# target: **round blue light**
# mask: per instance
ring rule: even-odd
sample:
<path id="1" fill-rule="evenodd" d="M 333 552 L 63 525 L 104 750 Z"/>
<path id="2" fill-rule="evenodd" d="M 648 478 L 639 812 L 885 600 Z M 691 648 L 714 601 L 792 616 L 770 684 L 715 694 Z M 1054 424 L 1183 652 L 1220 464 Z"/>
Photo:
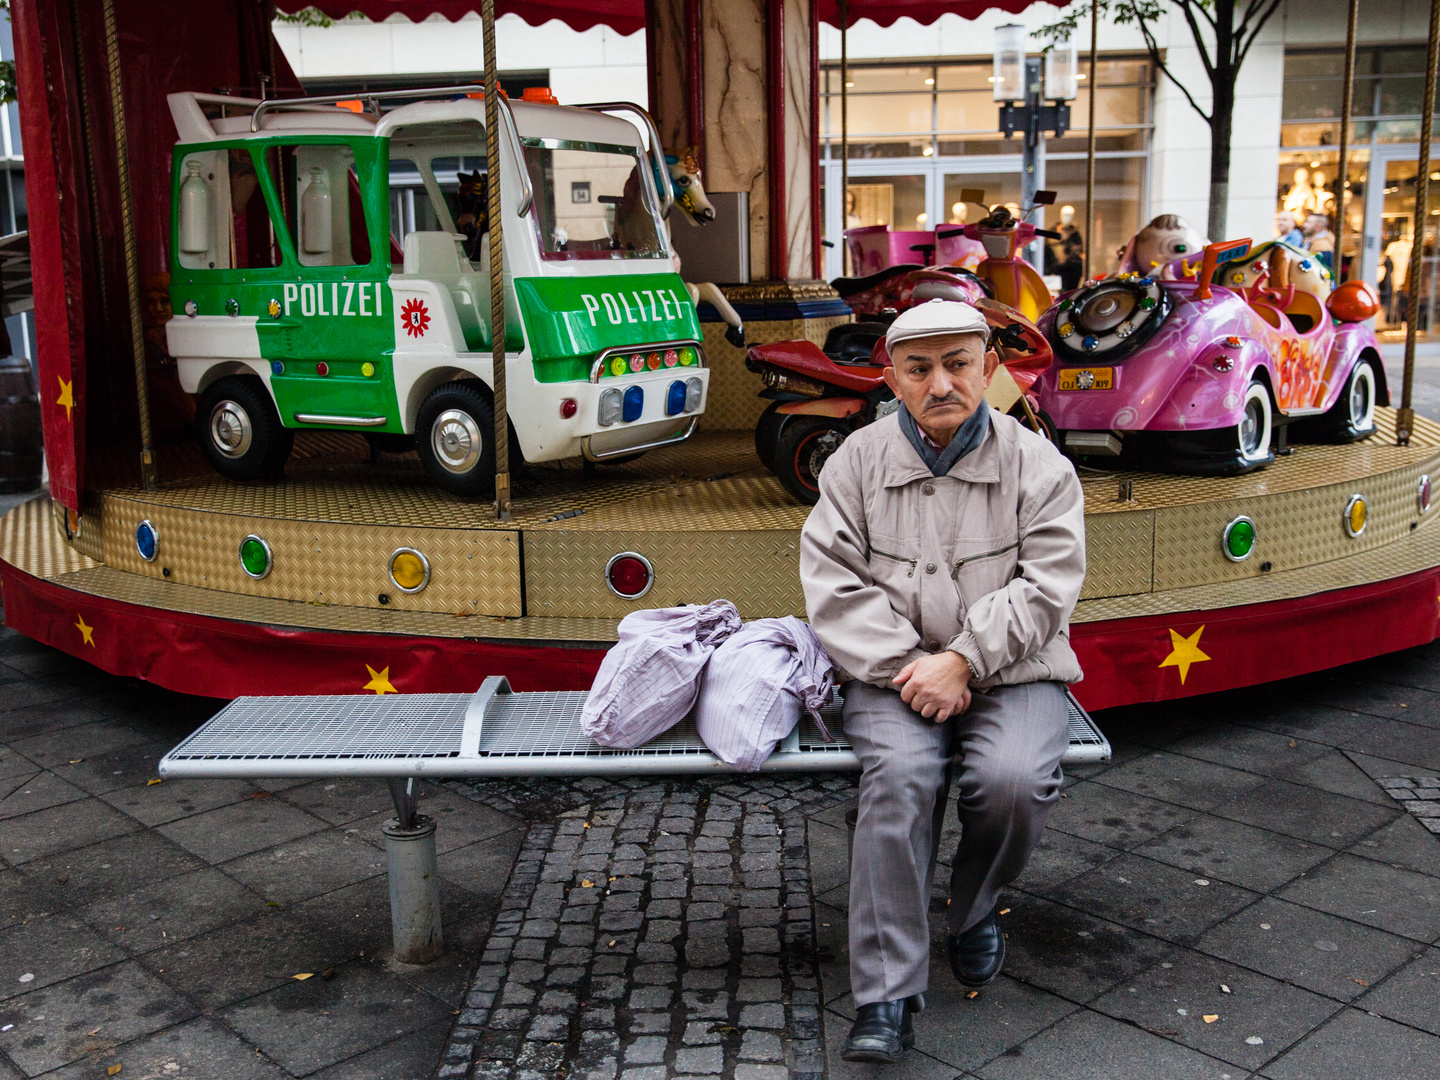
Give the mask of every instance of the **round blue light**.
<path id="1" fill-rule="evenodd" d="M 1154 285 L 1154 279 L 1150 277 L 1143 277 L 1136 284 L 1143 287 L 1148 287 Z"/>
<path id="2" fill-rule="evenodd" d="M 1098 344 L 1098 339 L 1093 335 L 1088 335 L 1082 339 L 1082 348 L 1086 350 L 1093 350 Z"/>
<path id="3" fill-rule="evenodd" d="M 1299 264 L 1299 269 L 1302 271 L 1307 271 L 1311 270 L 1313 265 L 1310 260 L 1302 260 Z"/>
<path id="4" fill-rule="evenodd" d="M 158 551 L 158 537 L 156 529 L 147 518 L 137 525 L 135 532 L 135 541 L 137 552 L 147 562 L 152 561 L 156 558 Z"/>
<path id="5" fill-rule="evenodd" d="M 277 360 L 271 362 L 272 375 L 283 375 L 285 370 L 283 362 Z"/>

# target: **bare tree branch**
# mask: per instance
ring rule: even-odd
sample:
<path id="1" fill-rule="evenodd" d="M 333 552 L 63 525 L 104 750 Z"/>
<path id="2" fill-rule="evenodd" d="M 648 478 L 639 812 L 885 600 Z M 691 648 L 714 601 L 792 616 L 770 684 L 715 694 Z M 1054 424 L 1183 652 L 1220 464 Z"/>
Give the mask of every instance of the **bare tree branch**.
<path id="1" fill-rule="evenodd" d="M 1234 66 L 1237 70 L 1244 61 L 1251 47 L 1265 26 L 1278 9 L 1282 0 L 1269 0 L 1268 5 L 1258 19 L 1248 38 L 1240 43 L 1242 35 L 1237 33 L 1237 47 L 1236 58 Z M 1265 0 L 1261 0 L 1260 6 L 1264 6 Z"/>
<path id="2" fill-rule="evenodd" d="M 1213 86 L 1216 75 L 1216 68 L 1222 59 L 1218 53 L 1218 40 L 1216 48 L 1216 54 L 1213 59 L 1207 50 L 1201 30 L 1193 15 L 1193 5 L 1187 0 L 1175 0 L 1189 26 L 1204 68 Z"/>
<path id="3" fill-rule="evenodd" d="M 1173 73 L 1163 58 L 1157 41 L 1149 25 L 1143 17 L 1136 10 L 1135 20 L 1145 40 L 1147 49 L 1154 64 L 1181 92 L 1194 110 L 1208 123 L 1212 123 L 1212 116 L 1201 107 L 1187 88 Z M 1207 71 L 1209 66 L 1207 61 Z"/>

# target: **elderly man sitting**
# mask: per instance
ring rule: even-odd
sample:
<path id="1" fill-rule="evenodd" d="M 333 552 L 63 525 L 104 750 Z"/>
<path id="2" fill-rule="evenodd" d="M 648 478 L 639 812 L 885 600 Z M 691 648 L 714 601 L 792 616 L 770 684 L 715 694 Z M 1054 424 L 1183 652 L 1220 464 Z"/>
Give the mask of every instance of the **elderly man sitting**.
<path id="1" fill-rule="evenodd" d="M 911 1013 L 919 1011 L 928 982 L 930 888 L 947 798 L 952 755 L 958 755 L 958 814 L 964 831 L 952 865 L 947 953 L 954 976 L 967 987 L 985 986 L 1001 971 L 1005 944 L 995 911 L 997 892 L 1020 874 L 1059 795 L 1068 716 L 1064 687 L 1083 675 L 1068 642 L 1068 622 L 1085 576 L 1083 495 L 1071 464 L 1044 438 L 985 405 L 982 397 L 998 363 L 983 315 L 966 303 L 935 300 L 901 314 L 885 335 L 893 364 L 884 377 L 904 407 L 849 437 L 820 474 L 820 498 L 801 534 L 801 573 L 811 625 L 845 676 L 843 726 L 863 764 L 850 885 L 851 983 L 858 1016 L 842 1053 L 847 1060 L 892 1063 L 913 1043 Z"/>

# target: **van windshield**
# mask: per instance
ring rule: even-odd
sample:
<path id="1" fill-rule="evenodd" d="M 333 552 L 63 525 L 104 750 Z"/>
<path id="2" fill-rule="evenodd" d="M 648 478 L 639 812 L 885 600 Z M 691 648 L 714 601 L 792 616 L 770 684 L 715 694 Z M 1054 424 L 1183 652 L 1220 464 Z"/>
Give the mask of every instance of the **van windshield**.
<path id="1" fill-rule="evenodd" d="M 662 228 L 653 209 L 652 180 L 644 175 L 648 166 L 637 148 L 622 145 L 527 137 L 521 141 L 534 194 L 534 213 L 543 256 L 561 259 L 652 258 L 665 256 Z"/>

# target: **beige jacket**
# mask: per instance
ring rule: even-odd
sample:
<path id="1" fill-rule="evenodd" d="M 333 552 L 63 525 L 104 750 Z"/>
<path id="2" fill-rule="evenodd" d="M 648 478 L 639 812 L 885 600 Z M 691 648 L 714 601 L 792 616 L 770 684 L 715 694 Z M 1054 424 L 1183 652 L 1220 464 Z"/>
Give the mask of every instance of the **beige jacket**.
<path id="1" fill-rule="evenodd" d="M 820 479 L 820 498 L 802 531 L 800 569 L 810 624 L 845 676 L 883 687 L 911 660 L 947 647 L 968 659 L 977 688 L 1048 680 L 1077 683 L 1083 674 L 1069 643 L 1068 624 L 1085 575 L 1083 492 L 1072 466 L 1051 444 L 993 409 L 984 442 L 941 477 L 933 477 L 905 436 L 894 413 L 850 436 L 825 466 Z"/>

